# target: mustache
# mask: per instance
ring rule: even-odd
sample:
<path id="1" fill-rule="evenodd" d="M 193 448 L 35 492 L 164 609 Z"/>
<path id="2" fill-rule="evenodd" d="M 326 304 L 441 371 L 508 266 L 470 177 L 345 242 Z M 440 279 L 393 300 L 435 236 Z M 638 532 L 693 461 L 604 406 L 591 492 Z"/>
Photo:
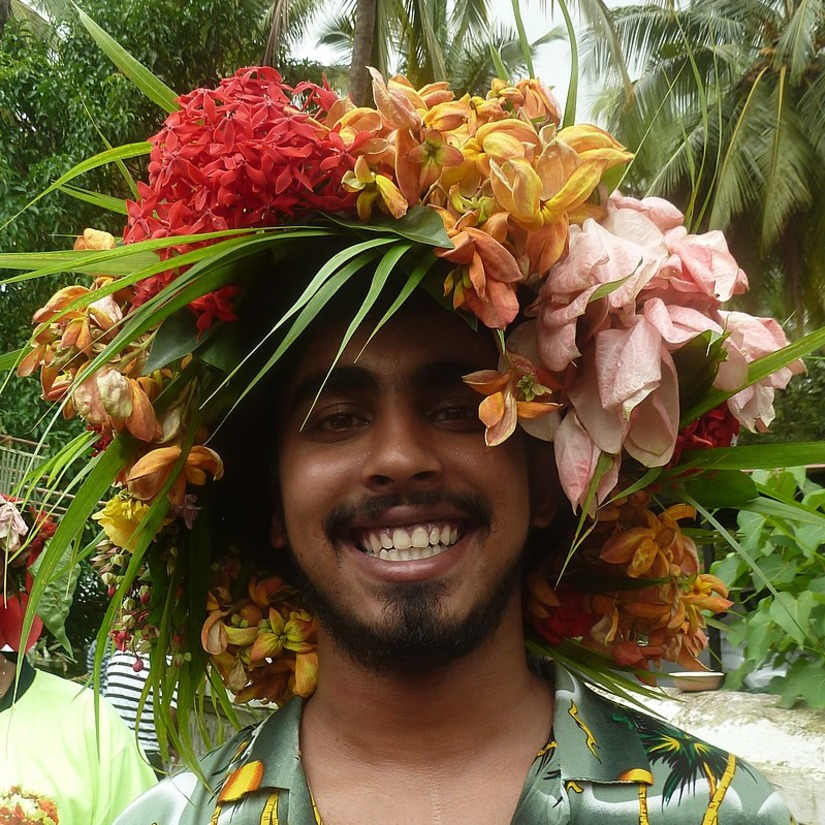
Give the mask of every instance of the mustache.
<path id="1" fill-rule="evenodd" d="M 487 532 L 491 531 L 493 515 L 491 507 L 485 499 L 477 494 L 455 492 L 439 488 L 432 490 L 412 492 L 404 495 L 391 494 L 366 497 L 358 502 L 340 505 L 330 512 L 323 524 L 325 535 L 331 542 L 351 528 L 353 524 L 362 521 L 377 521 L 388 510 L 395 507 L 428 508 L 446 506 L 453 509 L 475 526 L 480 527 Z"/>

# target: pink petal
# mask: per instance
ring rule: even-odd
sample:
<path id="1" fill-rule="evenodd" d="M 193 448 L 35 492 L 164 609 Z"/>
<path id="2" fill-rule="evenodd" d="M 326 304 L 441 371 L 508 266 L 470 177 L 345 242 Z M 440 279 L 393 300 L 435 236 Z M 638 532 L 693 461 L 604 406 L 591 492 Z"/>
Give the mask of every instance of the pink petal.
<path id="1" fill-rule="evenodd" d="M 660 351 L 662 377 L 658 388 L 634 409 L 624 448 L 630 455 L 646 467 L 656 467 L 665 465 L 672 457 L 678 431 L 680 414 L 679 403 L 678 380 L 674 363 L 668 351 L 663 346 Z"/>
<path id="2" fill-rule="evenodd" d="M 625 421 L 629 420 L 632 410 L 659 386 L 661 378 L 661 336 L 656 328 L 638 317 L 637 322 L 629 329 L 614 329 L 602 331 L 596 338 L 596 364 L 599 394 L 604 407 L 621 413 Z"/>

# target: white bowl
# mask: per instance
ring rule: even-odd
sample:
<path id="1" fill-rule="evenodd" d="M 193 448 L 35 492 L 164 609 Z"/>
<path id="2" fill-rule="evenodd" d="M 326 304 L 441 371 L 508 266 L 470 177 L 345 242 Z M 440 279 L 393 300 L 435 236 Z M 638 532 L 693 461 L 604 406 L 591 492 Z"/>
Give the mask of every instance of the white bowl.
<path id="1" fill-rule="evenodd" d="M 668 675 L 673 678 L 673 685 L 682 692 L 693 692 L 715 690 L 719 688 L 724 677 L 724 673 L 715 671 L 687 671 L 685 672 L 673 672 Z"/>

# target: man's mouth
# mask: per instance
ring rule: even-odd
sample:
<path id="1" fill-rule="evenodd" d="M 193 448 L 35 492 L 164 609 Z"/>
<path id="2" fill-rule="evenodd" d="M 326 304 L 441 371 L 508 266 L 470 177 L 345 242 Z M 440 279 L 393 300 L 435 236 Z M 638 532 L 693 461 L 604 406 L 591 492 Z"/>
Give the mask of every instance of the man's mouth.
<path id="1" fill-rule="evenodd" d="M 461 538 L 464 532 L 457 522 L 447 521 L 440 521 L 404 526 L 396 526 L 384 528 L 374 528 L 357 531 L 355 537 L 356 545 L 369 556 L 389 561 L 410 561 L 431 558 L 445 552 Z"/>

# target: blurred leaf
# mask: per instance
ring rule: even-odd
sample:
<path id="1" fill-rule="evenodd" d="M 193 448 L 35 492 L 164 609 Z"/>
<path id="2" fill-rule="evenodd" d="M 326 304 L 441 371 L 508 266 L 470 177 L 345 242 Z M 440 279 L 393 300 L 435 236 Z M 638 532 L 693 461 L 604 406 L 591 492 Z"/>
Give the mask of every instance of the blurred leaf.
<path id="1" fill-rule="evenodd" d="M 113 38 L 102 29 L 81 9 L 73 3 L 81 21 L 101 49 L 123 73 L 127 77 L 151 100 L 170 114 L 180 108 L 176 99 L 178 95 L 131 55 Z"/>
<path id="2" fill-rule="evenodd" d="M 735 471 L 717 471 L 703 474 L 686 480 L 683 485 L 688 494 L 706 507 L 717 509 L 729 507 L 739 507 L 758 496 L 756 485 L 746 473 Z"/>
<path id="3" fill-rule="evenodd" d="M 825 708 L 825 662 L 800 659 L 792 664 L 786 675 L 774 678 L 769 685 L 770 692 L 781 695 L 779 707 L 792 708 L 801 698 L 809 707 L 818 708 Z"/>

